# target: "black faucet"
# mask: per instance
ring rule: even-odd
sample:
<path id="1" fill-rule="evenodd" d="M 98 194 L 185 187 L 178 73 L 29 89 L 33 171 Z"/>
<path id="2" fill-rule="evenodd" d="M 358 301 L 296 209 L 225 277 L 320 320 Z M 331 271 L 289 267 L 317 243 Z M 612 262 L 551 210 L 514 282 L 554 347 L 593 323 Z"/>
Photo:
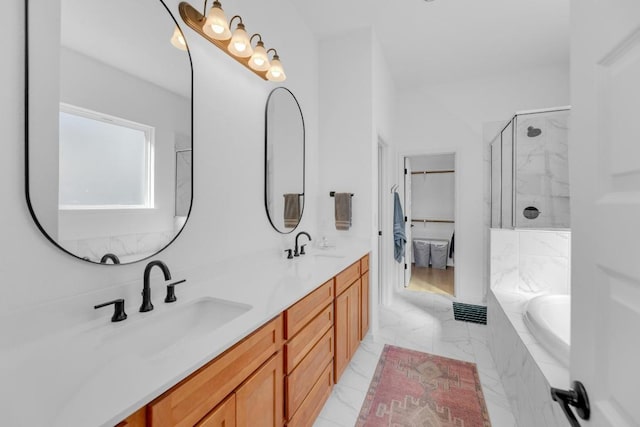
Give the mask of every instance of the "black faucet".
<path id="1" fill-rule="evenodd" d="M 305 244 L 304 246 L 303 244 L 301 249 L 299 249 L 298 240 L 298 239 L 301 235 L 305 235 L 308 239 L 310 241 L 312 240 L 310 235 L 306 232 L 302 231 L 296 235 L 295 242 L 294 256 L 297 257 L 300 255 L 304 255 L 305 254 L 304 249 Z"/>
<path id="2" fill-rule="evenodd" d="M 150 272 L 154 266 L 158 266 L 162 271 L 164 275 L 165 280 L 171 280 L 171 275 L 169 269 L 165 263 L 159 260 L 155 260 L 148 263 L 144 270 L 143 285 L 143 289 L 142 293 L 143 299 L 139 312 L 147 312 L 153 310 L 153 305 L 151 301 L 150 284 Z"/>
<path id="3" fill-rule="evenodd" d="M 108 260 L 110 260 L 114 263 L 112 264 L 120 264 L 120 260 L 119 259 L 116 255 L 111 253 L 107 253 L 101 258 L 100 263 L 102 264 L 106 264 Z"/>

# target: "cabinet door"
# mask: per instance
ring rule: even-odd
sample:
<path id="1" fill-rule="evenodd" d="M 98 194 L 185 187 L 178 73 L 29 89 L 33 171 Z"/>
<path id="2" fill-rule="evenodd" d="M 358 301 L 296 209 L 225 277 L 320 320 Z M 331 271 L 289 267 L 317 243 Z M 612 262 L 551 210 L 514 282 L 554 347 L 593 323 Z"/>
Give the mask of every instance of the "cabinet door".
<path id="1" fill-rule="evenodd" d="M 117 425 L 116 427 L 146 427 L 146 407 L 143 407 L 130 416 L 126 419 Z"/>
<path id="2" fill-rule="evenodd" d="M 353 357 L 360 343 L 361 325 L 361 313 L 360 306 L 362 285 L 361 287 L 361 279 L 358 279 L 351 287 L 348 292 L 351 292 L 351 298 L 349 302 L 349 360 Z"/>
<path id="3" fill-rule="evenodd" d="M 338 381 L 349 361 L 348 327 L 349 323 L 348 319 L 349 305 L 351 293 L 347 291 L 338 296 L 335 300 L 334 314 L 335 318 L 334 322 L 335 334 L 335 349 L 334 358 L 335 368 L 334 377 L 336 382 Z"/>
<path id="4" fill-rule="evenodd" d="M 234 393 L 202 419 L 199 423 L 196 424 L 196 427 L 236 427 L 236 398 Z"/>
<path id="5" fill-rule="evenodd" d="M 283 423 L 283 381 L 283 357 L 282 352 L 278 352 L 249 378 L 236 392 L 236 426 L 241 427 L 281 427 Z"/>
<path id="6" fill-rule="evenodd" d="M 360 331 L 360 293 L 361 287 L 359 279 L 349 287 L 349 288 L 336 298 L 334 312 L 335 310 L 335 382 L 337 382 L 358 347 Z"/>
<path id="7" fill-rule="evenodd" d="M 370 290 L 369 281 L 369 273 L 368 271 L 362 275 L 361 290 L 361 303 L 360 307 L 361 311 L 361 321 L 360 340 L 362 340 L 366 334 L 369 328 L 369 288 Z"/>

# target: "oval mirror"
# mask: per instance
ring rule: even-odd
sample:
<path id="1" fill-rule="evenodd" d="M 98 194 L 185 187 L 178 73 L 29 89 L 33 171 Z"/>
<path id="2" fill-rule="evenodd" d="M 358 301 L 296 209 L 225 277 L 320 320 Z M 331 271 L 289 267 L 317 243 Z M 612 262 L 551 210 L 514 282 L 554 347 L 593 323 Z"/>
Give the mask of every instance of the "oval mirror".
<path id="1" fill-rule="evenodd" d="M 36 224 L 50 241 L 70 255 L 96 263 L 130 263 L 155 255 L 175 239 L 186 222 L 192 202 L 192 70 L 190 56 L 173 16 L 162 0 L 26 0 L 27 12 L 26 187 L 28 205 Z"/>
<path id="2" fill-rule="evenodd" d="M 303 115 L 297 100 L 291 91 L 283 87 L 278 87 L 271 92 L 268 98 L 266 107 L 265 152 L 265 206 L 269 220 L 274 228 L 281 233 L 290 233 L 296 228 L 302 217 L 304 205 L 305 179 L 305 129 Z"/>

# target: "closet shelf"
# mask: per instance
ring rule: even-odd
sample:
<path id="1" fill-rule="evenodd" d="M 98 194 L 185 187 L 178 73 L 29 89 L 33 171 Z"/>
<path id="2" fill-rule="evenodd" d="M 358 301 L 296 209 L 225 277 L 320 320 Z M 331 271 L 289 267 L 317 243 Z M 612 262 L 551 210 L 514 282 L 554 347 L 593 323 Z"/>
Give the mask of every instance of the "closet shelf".
<path id="1" fill-rule="evenodd" d="M 453 220 L 448 220 L 430 219 L 411 219 L 411 222 L 417 222 L 428 223 L 426 222 L 433 223 L 455 223 L 455 221 Z"/>
<path id="2" fill-rule="evenodd" d="M 412 171 L 411 174 L 414 175 L 437 174 L 450 173 L 455 173 L 455 170 L 438 170 L 430 171 L 424 170 L 426 171 Z"/>

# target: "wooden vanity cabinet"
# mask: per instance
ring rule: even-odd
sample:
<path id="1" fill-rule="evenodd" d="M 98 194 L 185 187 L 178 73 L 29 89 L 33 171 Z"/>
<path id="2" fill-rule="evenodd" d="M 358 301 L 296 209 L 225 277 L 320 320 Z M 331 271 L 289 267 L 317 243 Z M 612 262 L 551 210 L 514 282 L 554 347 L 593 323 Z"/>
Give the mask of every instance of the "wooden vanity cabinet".
<path id="1" fill-rule="evenodd" d="M 369 307 L 369 300 L 370 296 L 369 291 L 370 287 L 369 282 L 369 273 L 368 271 L 362 274 L 361 281 L 360 304 L 360 312 L 361 316 L 360 321 L 360 340 L 364 339 L 365 336 L 368 331 L 369 327 L 369 320 L 370 316 Z"/>
<path id="2" fill-rule="evenodd" d="M 147 406 L 147 425 L 151 427 L 190 427 L 195 425 L 245 381 L 268 360 L 282 349 L 283 319 L 281 315 L 271 321 L 165 393 Z M 271 396 L 270 399 L 282 399 L 282 392 L 279 396 Z M 237 395 L 236 407 L 241 406 Z M 273 389 L 274 394 L 279 390 Z"/>
<path id="3" fill-rule="evenodd" d="M 196 427 L 231 427 L 236 426 L 236 394 L 234 393 L 217 407 L 204 417 L 201 421 L 196 424 Z"/>
<path id="4" fill-rule="evenodd" d="M 280 351 L 273 356 L 254 373 L 232 394 L 196 424 L 196 427 L 281 427 L 283 423 L 283 353 Z"/>
<path id="5" fill-rule="evenodd" d="M 333 311 L 334 279 L 332 278 L 307 296 L 296 303 L 284 312 L 286 333 L 289 338 L 284 347 L 285 351 L 285 418 L 288 425 L 311 425 L 322 408 L 331 391 L 333 384 L 332 375 L 327 379 L 327 371 L 332 372 L 334 350 Z M 297 415 L 301 410 L 303 415 Z"/>
<path id="6" fill-rule="evenodd" d="M 357 349 L 360 342 L 368 330 L 369 326 L 369 254 L 348 267 L 336 276 L 335 287 L 335 336 L 334 381 L 338 381 Z"/>
<path id="7" fill-rule="evenodd" d="M 359 278 L 354 282 L 344 292 L 336 297 L 335 304 L 335 366 L 334 377 L 337 382 L 357 349 L 359 344 L 360 328 L 360 280 Z"/>
<path id="8" fill-rule="evenodd" d="M 146 427 L 147 423 L 146 422 L 146 407 L 143 407 L 115 426 L 118 427 Z"/>
<path id="9" fill-rule="evenodd" d="M 284 421 L 283 416 L 283 353 L 280 351 L 267 362 L 236 390 L 236 427 L 281 427 Z"/>

